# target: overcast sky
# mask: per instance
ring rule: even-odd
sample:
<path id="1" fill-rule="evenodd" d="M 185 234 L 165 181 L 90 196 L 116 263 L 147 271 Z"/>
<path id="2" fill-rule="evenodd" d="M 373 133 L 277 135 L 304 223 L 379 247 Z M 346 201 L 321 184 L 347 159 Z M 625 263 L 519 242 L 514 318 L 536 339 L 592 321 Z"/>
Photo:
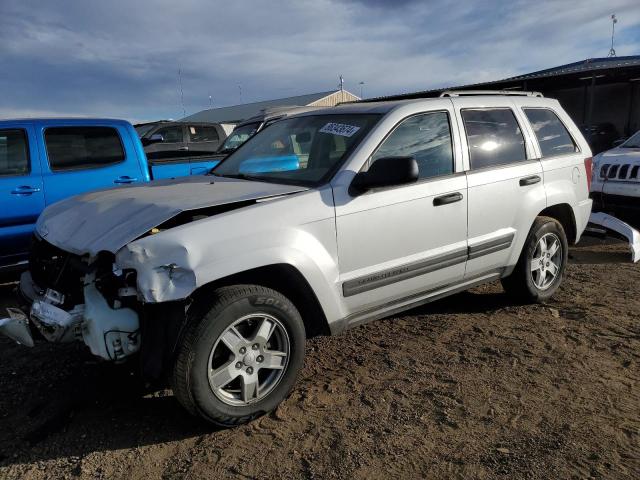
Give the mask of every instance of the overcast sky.
<path id="1" fill-rule="evenodd" d="M 262 1 L 162 0 L 56 1 L 0 0 L 0 117 L 50 115 L 117 116 L 135 121 L 183 117 L 177 70 L 181 70 L 186 114 L 208 108 L 210 94 L 214 107 L 336 89 L 340 73 L 345 77 L 345 88 L 359 95 L 361 81 L 367 97 L 493 80 L 589 58 L 606 56 L 610 47 L 611 13 L 617 13 L 615 48 L 618 56 L 640 54 L 640 11 L 638 0 L 504 1 L 320 0 Z"/>

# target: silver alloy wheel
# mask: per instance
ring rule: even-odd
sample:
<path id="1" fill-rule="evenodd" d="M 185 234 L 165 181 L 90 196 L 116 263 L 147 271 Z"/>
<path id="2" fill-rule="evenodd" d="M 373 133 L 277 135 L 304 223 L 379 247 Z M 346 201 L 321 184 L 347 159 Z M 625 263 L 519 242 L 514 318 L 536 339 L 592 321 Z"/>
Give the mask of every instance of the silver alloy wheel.
<path id="1" fill-rule="evenodd" d="M 563 256 L 563 251 L 562 244 L 558 236 L 554 233 L 547 233 L 540 238 L 533 253 L 533 257 L 530 261 L 531 268 L 531 275 L 534 285 L 540 290 L 546 290 L 552 285 L 559 274 L 562 266 Z"/>
<path id="2" fill-rule="evenodd" d="M 216 341 L 209 355 L 208 370 L 209 385 L 217 398 L 228 405 L 243 406 L 257 402 L 269 394 L 277 385 L 283 377 L 287 367 L 290 350 L 290 339 L 284 326 L 277 318 L 265 313 L 253 313 L 237 320 L 224 331 Z"/>

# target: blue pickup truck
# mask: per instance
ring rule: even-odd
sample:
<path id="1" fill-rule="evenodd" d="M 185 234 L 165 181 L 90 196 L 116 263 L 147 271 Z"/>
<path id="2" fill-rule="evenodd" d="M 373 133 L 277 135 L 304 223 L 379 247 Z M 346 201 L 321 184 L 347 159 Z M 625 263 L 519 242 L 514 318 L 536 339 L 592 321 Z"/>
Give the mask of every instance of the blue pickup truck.
<path id="1" fill-rule="evenodd" d="M 172 158 L 148 162 L 139 137 L 131 124 L 123 120 L 101 119 L 29 119 L 0 121 L 0 270 L 19 268 L 25 264 L 34 225 L 39 215 L 46 206 L 67 197 L 92 190 L 153 180 L 205 174 L 221 160 L 205 156 Z"/>

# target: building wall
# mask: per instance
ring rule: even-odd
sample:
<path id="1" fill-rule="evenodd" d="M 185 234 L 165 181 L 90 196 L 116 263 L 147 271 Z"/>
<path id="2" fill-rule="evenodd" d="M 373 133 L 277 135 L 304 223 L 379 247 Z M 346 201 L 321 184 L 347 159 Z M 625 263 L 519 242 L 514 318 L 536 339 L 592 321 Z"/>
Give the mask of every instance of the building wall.
<path id="1" fill-rule="evenodd" d="M 638 81 L 603 85 L 595 85 L 591 123 L 612 123 L 621 137 L 629 135 L 640 129 L 640 89 L 637 85 Z M 585 81 L 585 85 L 568 89 L 543 91 L 544 96 L 558 99 L 562 105 L 572 118 L 576 124 L 581 125 L 587 123 L 588 117 L 590 94 L 590 84 Z"/>
<path id="2" fill-rule="evenodd" d="M 347 102 L 360 100 L 360 98 L 356 96 L 345 90 L 337 91 L 332 94 L 318 100 L 307 105 L 310 106 L 331 107 L 343 102 Z"/>

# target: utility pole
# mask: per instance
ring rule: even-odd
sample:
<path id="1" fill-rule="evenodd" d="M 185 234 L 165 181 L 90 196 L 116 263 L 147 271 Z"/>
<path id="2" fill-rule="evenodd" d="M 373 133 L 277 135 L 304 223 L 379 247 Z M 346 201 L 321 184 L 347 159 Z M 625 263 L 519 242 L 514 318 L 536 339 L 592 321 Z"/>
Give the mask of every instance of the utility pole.
<path id="1" fill-rule="evenodd" d="M 183 111 L 183 118 L 186 117 L 186 110 L 184 104 L 184 99 L 182 83 L 181 70 L 180 68 L 178 72 L 179 78 L 179 84 L 181 103 Z"/>
<path id="2" fill-rule="evenodd" d="M 184 92 L 182 89 L 182 71 L 179 67 L 178 72 L 178 84 L 180 88 L 180 103 L 182 106 L 182 118 L 186 117 L 187 116 L 187 112 L 184 107 Z"/>
<path id="3" fill-rule="evenodd" d="M 240 104 L 242 104 L 242 88 L 240 84 L 238 84 L 239 94 Z"/>
<path id="4" fill-rule="evenodd" d="M 614 48 L 615 27 L 616 22 L 617 24 L 617 19 L 615 14 L 611 15 L 612 24 L 611 45 L 611 47 L 608 54 L 608 57 L 616 57 L 616 52 Z"/>

